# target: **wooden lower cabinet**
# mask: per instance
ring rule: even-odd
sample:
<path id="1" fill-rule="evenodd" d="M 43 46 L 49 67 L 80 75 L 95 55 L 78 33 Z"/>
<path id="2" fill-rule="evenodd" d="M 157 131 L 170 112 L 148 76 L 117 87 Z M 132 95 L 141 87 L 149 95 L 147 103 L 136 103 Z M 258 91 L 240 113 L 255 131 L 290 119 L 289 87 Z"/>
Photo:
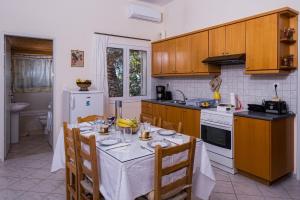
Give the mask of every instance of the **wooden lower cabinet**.
<path id="1" fill-rule="evenodd" d="M 200 111 L 198 110 L 187 109 L 183 109 L 182 112 L 182 113 L 183 133 L 187 135 L 193 136 L 199 138 L 200 138 Z"/>
<path id="2" fill-rule="evenodd" d="M 152 113 L 150 117 L 162 118 L 160 119 L 165 120 L 171 122 L 177 123 L 181 122 L 182 124 L 183 132 L 184 134 L 200 138 L 200 111 L 198 110 L 189 109 L 172 106 L 168 106 L 154 103 L 142 102 L 142 115 L 148 116 L 149 118 L 149 111 L 148 107 L 144 106 L 143 107 L 143 103 L 151 104 L 152 112 Z"/>
<path id="3" fill-rule="evenodd" d="M 235 117 L 234 128 L 235 166 L 238 170 L 254 176 L 268 183 L 270 183 L 279 178 L 293 171 L 293 146 L 294 144 L 293 139 L 294 117 L 271 121 L 250 118 L 242 117 Z"/>

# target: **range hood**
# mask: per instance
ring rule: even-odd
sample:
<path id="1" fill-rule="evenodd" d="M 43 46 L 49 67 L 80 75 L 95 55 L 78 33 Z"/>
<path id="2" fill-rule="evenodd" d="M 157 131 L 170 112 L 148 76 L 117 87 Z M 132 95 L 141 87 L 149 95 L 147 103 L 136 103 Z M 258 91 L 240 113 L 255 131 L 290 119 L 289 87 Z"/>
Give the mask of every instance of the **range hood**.
<path id="1" fill-rule="evenodd" d="M 203 60 L 202 62 L 204 63 L 216 65 L 231 65 L 244 64 L 246 59 L 246 55 L 244 54 L 236 54 L 234 55 L 227 55 L 221 56 L 209 57 Z"/>

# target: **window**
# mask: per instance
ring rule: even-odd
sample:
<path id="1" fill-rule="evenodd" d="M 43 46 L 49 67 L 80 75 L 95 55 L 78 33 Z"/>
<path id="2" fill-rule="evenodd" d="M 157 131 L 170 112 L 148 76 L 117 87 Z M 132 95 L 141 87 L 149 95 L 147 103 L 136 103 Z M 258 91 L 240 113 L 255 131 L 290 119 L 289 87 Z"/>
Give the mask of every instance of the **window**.
<path id="1" fill-rule="evenodd" d="M 124 70 L 124 62 L 123 49 L 121 48 L 113 48 L 109 47 L 108 49 L 107 47 L 107 65 L 108 81 L 108 85 L 109 97 L 122 97 L 123 95 L 123 90 Z"/>
<path id="2" fill-rule="evenodd" d="M 130 65 L 129 66 L 129 95 L 132 96 L 143 96 L 147 95 L 146 74 L 147 74 L 147 52 L 142 50 L 134 50 L 130 49 L 129 52 Z"/>
<path id="3" fill-rule="evenodd" d="M 132 100 L 144 97 L 147 97 L 148 93 L 151 90 L 147 88 L 149 84 L 149 78 L 148 59 L 150 53 L 148 48 L 132 46 L 114 45 L 109 45 L 106 50 L 107 54 L 107 72 L 109 96 L 111 98 L 121 98 L 124 100 Z"/>

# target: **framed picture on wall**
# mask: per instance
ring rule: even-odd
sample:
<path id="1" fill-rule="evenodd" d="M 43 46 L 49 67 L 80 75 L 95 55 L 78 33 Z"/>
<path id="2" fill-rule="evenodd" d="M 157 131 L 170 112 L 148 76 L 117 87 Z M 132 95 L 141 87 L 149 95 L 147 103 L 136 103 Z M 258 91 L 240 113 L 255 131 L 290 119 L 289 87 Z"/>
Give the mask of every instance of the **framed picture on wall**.
<path id="1" fill-rule="evenodd" d="M 76 50 L 71 50 L 71 67 L 84 67 L 84 51 Z"/>

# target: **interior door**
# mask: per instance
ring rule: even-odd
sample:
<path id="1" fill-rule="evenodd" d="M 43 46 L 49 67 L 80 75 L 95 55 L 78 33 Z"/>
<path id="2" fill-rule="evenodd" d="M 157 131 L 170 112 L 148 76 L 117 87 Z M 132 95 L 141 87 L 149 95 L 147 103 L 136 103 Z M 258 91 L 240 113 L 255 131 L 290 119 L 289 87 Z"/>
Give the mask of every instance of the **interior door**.
<path id="1" fill-rule="evenodd" d="M 9 136 L 11 135 L 10 130 L 10 115 L 11 93 L 12 95 L 11 88 L 11 49 L 9 44 L 6 40 L 4 43 L 5 48 L 4 57 L 4 65 L 5 63 L 4 70 L 5 79 L 4 92 L 4 97 L 5 117 L 5 121 L 4 126 L 5 138 L 4 136 L 5 142 L 5 159 L 10 148 L 11 137 Z"/>

